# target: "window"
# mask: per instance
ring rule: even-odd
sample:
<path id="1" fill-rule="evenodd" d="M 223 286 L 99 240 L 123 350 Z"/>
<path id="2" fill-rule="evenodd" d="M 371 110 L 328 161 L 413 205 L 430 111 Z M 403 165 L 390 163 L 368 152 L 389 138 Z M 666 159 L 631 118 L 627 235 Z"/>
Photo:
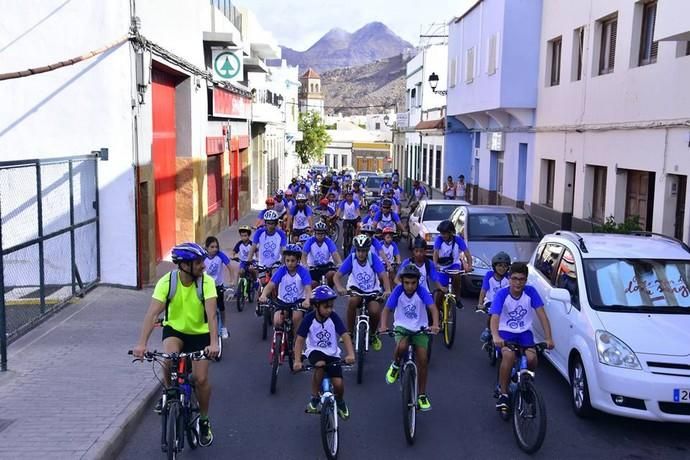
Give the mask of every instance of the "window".
<path id="1" fill-rule="evenodd" d="M 549 42 L 550 56 L 550 86 L 555 86 L 559 85 L 560 81 L 561 54 L 562 44 L 562 36 L 557 38 Z"/>
<path id="2" fill-rule="evenodd" d="M 468 237 L 474 241 L 537 241 L 541 239 L 542 235 L 532 219 L 525 213 L 497 213 L 481 214 L 470 213 L 468 217 Z"/>
<path id="3" fill-rule="evenodd" d="M 478 149 L 480 146 L 481 133 L 479 132 L 475 132 L 474 135 L 474 147 Z"/>
<path id="4" fill-rule="evenodd" d="M 542 203 L 549 207 L 553 207 L 554 192 L 555 170 L 555 160 L 548 160 L 544 159 L 542 162 L 542 184 L 546 187 L 542 191 Z"/>
<path id="5" fill-rule="evenodd" d="M 498 39 L 497 34 L 493 34 L 489 39 L 488 48 L 488 64 L 487 71 L 488 75 L 492 75 L 496 73 L 497 67 L 497 43 Z"/>
<path id="6" fill-rule="evenodd" d="M 581 81 L 583 74 L 584 50 L 585 30 L 584 26 L 574 30 L 573 39 L 573 63 L 572 68 L 573 70 L 572 81 Z"/>
<path id="7" fill-rule="evenodd" d="M 417 92 L 417 106 L 420 107 L 422 106 L 422 95 L 423 97 L 422 90 L 422 83 L 417 83 L 416 85 L 417 89 L 416 94 Z"/>
<path id="8" fill-rule="evenodd" d="M 212 213 L 222 208 L 222 167 L 221 169 L 222 154 L 218 154 L 216 155 L 211 155 L 207 157 L 207 177 L 208 199 L 208 214 Z"/>
<path id="9" fill-rule="evenodd" d="M 613 72 L 614 68 L 615 60 L 617 30 L 617 15 L 614 17 L 601 22 L 601 37 L 599 61 L 599 75 L 607 74 Z"/>
<path id="10" fill-rule="evenodd" d="M 442 150 L 440 146 L 436 147 L 435 171 L 435 187 L 440 189 L 441 185 L 441 176 L 442 168 L 441 170 L 442 158 Z"/>
<path id="11" fill-rule="evenodd" d="M 548 243 L 545 247 L 539 258 L 535 262 L 536 267 L 546 278 L 552 285 L 552 276 L 556 268 L 556 263 L 558 260 L 563 249 L 561 245 L 553 243 Z"/>
<path id="12" fill-rule="evenodd" d="M 578 309 L 580 308 L 579 300 L 578 279 L 577 269 L 573 255 L 570 250 L 565 249 L 561 258 L 556 275 L 555 286 L 558 288 L 566 289 L 569 293 L 571 297 L 571 304 Z"/>
<path id="13" fill-rule="evenodd" d="M 657 5 L 656 0 L 643 4 L 643 14 L 641 35 L 640 42 L 639 65 L 641 66 L 655 63 L 657 59 L 658 46 L 658 42 L 653 40 Z"/>
<path id="14" fill-rule="evenodd" d="M 410 107 L 416 107 L 416 88 L 412 88 L 410 91 Z"/>
<path id="15" fill-rule="evenodd" d="M 381 128 L 381 126 L 380 122 L 376 122 L 375 125 L 375 130 L 380 130 Z"/>
<path id="16" fill-rule="evenodd" d="M 607 168 L 600 166 L 593 166 L 593 180 L 592 211 L 592 220 L 599 223 L 603 223 L 605 219 L 605 210 L 606 188 Z"/>
<path id="17" fill-rule="evenodd" d="M 449 68 L 449 86 L 452 88 L 456 86 L 457 74 L 457 58 L 453 57 L 451 60 Z"/>
<path id="18" fill-rule="evenodd" d="M 427 145 L 424 145 L 422 151 L 422 181 L 428 183 L 427 172 L 427 167 L 428 149 Z"/>
<path id="19" fill-rule="evenodd" d="M 472 83 L 474 75 L 474 47 L 473 47 L 466 50 L 465 69 L 465 83 Z"/>
<path id="20" fill-rule="evenodd" d="M 690 55 L 690 42 L 689 40 L 686 44 L 685 51 L 685 56 Z"/>

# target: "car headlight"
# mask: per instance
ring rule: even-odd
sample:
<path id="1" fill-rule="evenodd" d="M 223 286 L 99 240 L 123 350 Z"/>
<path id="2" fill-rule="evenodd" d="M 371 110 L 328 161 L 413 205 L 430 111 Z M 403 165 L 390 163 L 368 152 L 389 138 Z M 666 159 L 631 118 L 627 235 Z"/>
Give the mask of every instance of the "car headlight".
<path id="1" fill-rule="evenodd" d="M 489 264 L 482 259 L 478 257 L 474 256 L 472 256 L 472 264 L 473 268 L 489 269 L 491 268 Z"/>
<path id="2" fill-rule="evenodd" d="M 630 369 L 642 369 L 638 359 L 632 350 L 622 341 L 612 334 L 606 331 L 598 330 L 595 335 L 596 339 L 597 350 L 599 361 L 603 364 Z"/>
<path id="3" fill-rule="evenodd" d="M 425 242 L 431 242 L 435 241 L 437 234 L 436 234 L 429 232 L 424 235 Z"/>

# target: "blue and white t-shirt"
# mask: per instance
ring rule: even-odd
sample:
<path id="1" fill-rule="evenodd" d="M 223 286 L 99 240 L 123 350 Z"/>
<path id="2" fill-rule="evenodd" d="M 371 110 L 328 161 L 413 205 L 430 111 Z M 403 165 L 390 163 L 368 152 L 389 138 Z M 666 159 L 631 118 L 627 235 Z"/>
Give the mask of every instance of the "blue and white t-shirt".
<path id="1" fill-rule="evenodd" d="M 309 272 L 305 267 L 298 265 L 294 274 L 290 274 L 286 266 L 283 265 L 277 269 L 271 277 L 271 281 L 278 287 L 278 292 L 277 296 L 280 301 L 287 303 L 293 303 L 299 300 L 305 299 L 304 287 L 311 285 L 311 277 Z"/>
<path id="2" fill-rule="evenodd" d="M 337 252 L 337 248 L 333 242 L 329 237 L 325 237 L 324 241 L 320 245 L 318 242 L 316 237 L 312 235 L 306 242 L 302 251 L 307 254 L 307 262 L 310 267 L 318 265 L 324 265 L 334 261 L 332 255 Z"/>
<path id="3" fill-rule="evenodd" d="M 232 251 L 238 256 L 239 260 L 244 262 L 248 261 L 249 255 L 250 250 L 252 245 L 252 241 L 248 240 L 246 244 L 241 241 L 237 242 Z"/>
<path id="4" fill-rule="evenodd" d="M 297 334 L 305 339 L 306 345 L 305 355 L 308 357 L 311 352 L 316 351 L 320 351 L 328 356 L 336 357 L 340 357 L 341 351 L 338 345 L 338 337 L 347 331 L 340 317 L 334 311 L 322 323 L 317 319 L 314 310 L 306 315 L 300 324 Z"/>
<path id="5" fill-rule="evenodd" d="M 382 249 L 387 259 L 387 261 L 392 263 L 394 260 L 395 256 L 399 256 L 400 254 L 397 244 L 393 242 L 392 241 L 390 245 L 388 245 L 384 242 L 382 245 Z"/>
<path id="6" fill-rule="evenodd" d="M 287 238 L 285 234 L 282 230 L 278 229 L 271 235 L 268 234 L 265 228 L 261 228 L 254 234 L 253 243 L 257 245 L 258 261 L 260 265 L 266 266 L 270 266 L 281 259 L 282 249 L 287 245 Z"/>
<path id="7" fill-rule="evenodd" d="M 408 258 L 402 262 L 400 266 L 397 275 L 399 277 L 404 267 L 410 264 L 414 264 L 415 268 L 416 266 L 420 272 L 420 279 L 419 284 L 427 288 L 431 293 L 431 282 L 438 281 L 437 273 L 433 263 L 422 263 L 421 266 L 413 262 L 412 258 Z M 427 274 L 427 264 L 429 269 Z"/>
<path id="8" fill-rule="evenodd" d="M 214 278 L 216 286 L 222 286 L 224 281 L 223 276 L 223 272 L 222 267 L 230 264 L 230 260 L 224 252 L 220 251 L 212 258 L 208 258 L 204 261 L 207 274 L 213 278 Z"/>
<path id="9" fill-rule="evenodd" d="M 293 229 L 300 230 L 309 227 L 309 218 L 312 214 L 312 209 L 308 206 L 301 210 L 295 206 L 290 212 L 293 217 Z"/>
<path id="10" fill-rule="evenodd" d="M 386 215 L 385 216 L 381 210 L 378 211 L 373 220 L 377 223 L 377 228 L 382 229 L 387 227 L 394 228 L 397 226 L 395 224 L 400 222 L 400 219 L 397 213 L 391 211 L 391 212 Z"/>
<path id="11" fill-rule="evenodd" d="M 339 205 L 339 209 L 341 210 L 342 220 L 353 220 L 358 218 L 360 214 L 360 202 L 357 200 L 353 200 L 352 203 L 348 203 L 347 200 L 342 200 Z"/>
<path id="12" fill-rule="evenodd" d="M 453 264 L 461 264 L 460 254 L 468 249 L 464 240 L 461 236 L 456 235 L 451 239 L 450 243 L 443 240 L 442 236 L 438 235 L 434 243 L 434 250 L 438 250 L 439 265 L 444 268 L 446 268 Z M 443 263 L 443 258 L 449 258 L 450 263 Z"/>
<path id="13" fill-rule="evenodd" d="M 396 286 L 386 304 L 386 308 L 394 311 L 394 327 L 401 327 L 411 331 L 417 331 L 428 326 L 428 321 L 427 308 L 433 304 L 433 300 L 428 290 L 420 284 L 416 291 L 409 297 L 401 284 Z"/>
<path id="14" fill-rule="evenodd" d="M 500 289 L 504 288 L 509 287 L 509 275 L 508 271 L 499 281 L 494 276 L 495 272 L 491 270 L 486 273 L 482 283 L 482 288 L 485 292 L 484 304 L 492 302 L 495 295 Z"/>
<path id="15" fill-rule="evenodd" d="M 394 198 L 398 200 L 398 204 L 400 202 L 403 190 L 402 188 L 398 186 L 393 188 L 394 196 Z"/>
<path id="16" fill-rule="evenodd" d="M 282 200 L 275 200 L 274 210 L 278 213 L 279 216 L 282 216 L 288 209 L 287 201 L 286 201 L 284 197 Z"/>
<path id="17" fill-rule="evenodd" d="M 520 297 L 516 299 L 510 294 L 510 288 L 504 288 L 495 293 L 489 313 L 493 315 L 500 315 L 499 327 L 499 331 L 505 331 L 513 333 L 520 333 L 531 329 L 534 316 L 533 310 L 543 307 L 543 301 L 534 287 L 526 285 L 523 292 Z"/>
<path id="18" fill-rule="evenodd" d="M 339 270 L 342 275 L 349 275 L 347 283 L 347 288 L 356 287 L 361 290 L 367 292 L 373 292 L 381 290 L 378 274 L 385 272 L 385 268 L 380 258 L 375 254 L 370 253 L 367 258 L 363 266 L 361 265 L 354 254 L 349 255 L 344 261 Z"/>

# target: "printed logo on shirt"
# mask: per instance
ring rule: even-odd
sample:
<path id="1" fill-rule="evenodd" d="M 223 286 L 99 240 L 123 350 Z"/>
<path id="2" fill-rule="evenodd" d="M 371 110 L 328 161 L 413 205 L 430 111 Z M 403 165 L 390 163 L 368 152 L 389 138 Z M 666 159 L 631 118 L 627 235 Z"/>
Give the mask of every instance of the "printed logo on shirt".
<path id="1" fill-rule="evenodd" d="M 288 302 L 292 302 L 296 300 L 299 292 L 299 288 L 297 286 L 295 282 L 294 282 L 287 284 L 284 288 L 284 290 L 286 295 L 286 299 Z"/>
<path id="2" fill-rule="evenodd" d="M 416 305 L 412 304 L 407 304 L 409 305 L 405 305 L 403 309 L 405 317 L 409 319 L 416 319 L 418 318 Z"/>
<path id="3" fill-rule="evenodd" d="M 365 290 L 372 289 L 374 284 L 373 279 L 371 275 L 367 273 L 359 272 L 354 276 L 357 282 L 361 289 Z"/>
<path id="4" fill-rule="evenodd" d="M 507 325 L 512 329 L 517 329 L 525 326 L 524 320 L 523 321 L 528 312 L 524 307 L 520 305 L 514 310 L 509 313 L 509 318 L 507 321 Z"/>
<path id="5" fill-rule="evenodd" d="M 301 226 L 305 225 L 307 221 L 306 216 L 299 214 L 297 214 L 295 218 L 296 224 L 300 226 Z"/>
<path id="6" fill-rule="evenodd" d="M 322 329 L 322 330 L 316 333 L 317 343 L 316 345 L 321 348 L 327 348 L 331 347 L 331 334 L 328 330 L 324 329 Z"/>
<path id="7" fill-rule="evenodd" d="M 218 273 L 219 266 L 220 264 L 219 263 L 214 261 L 214 262 L 209 263 L 208 267 L 206 269 L 207 274 L 208 274 L 213 277 Z"/>
<path id="8" fill-rule="evenodd" d="M 262 243 L 263 249 L 263 254 L 264 258 L 269 258 L 275 255 L 275 249 L 277 248 L 277 244 L 273 241 L 269 240 L 267 240 Z"/>

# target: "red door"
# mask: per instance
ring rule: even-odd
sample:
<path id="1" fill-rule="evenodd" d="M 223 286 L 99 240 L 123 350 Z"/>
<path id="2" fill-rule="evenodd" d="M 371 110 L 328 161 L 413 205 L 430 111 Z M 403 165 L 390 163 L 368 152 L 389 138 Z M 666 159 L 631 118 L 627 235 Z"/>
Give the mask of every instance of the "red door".
<path id="1" fill-rule="evenodd" d="M 153 172 L 155 184 L 156 246 L 156 262 L 160 261 L 164 255 L 168 253 L 175 244 L 176 234 L 176 199 L 176 140 L 175 117 L 175 77 L 153 68 L 152 77 L 153 121 L 153 135 L 152 152 Z"/>

